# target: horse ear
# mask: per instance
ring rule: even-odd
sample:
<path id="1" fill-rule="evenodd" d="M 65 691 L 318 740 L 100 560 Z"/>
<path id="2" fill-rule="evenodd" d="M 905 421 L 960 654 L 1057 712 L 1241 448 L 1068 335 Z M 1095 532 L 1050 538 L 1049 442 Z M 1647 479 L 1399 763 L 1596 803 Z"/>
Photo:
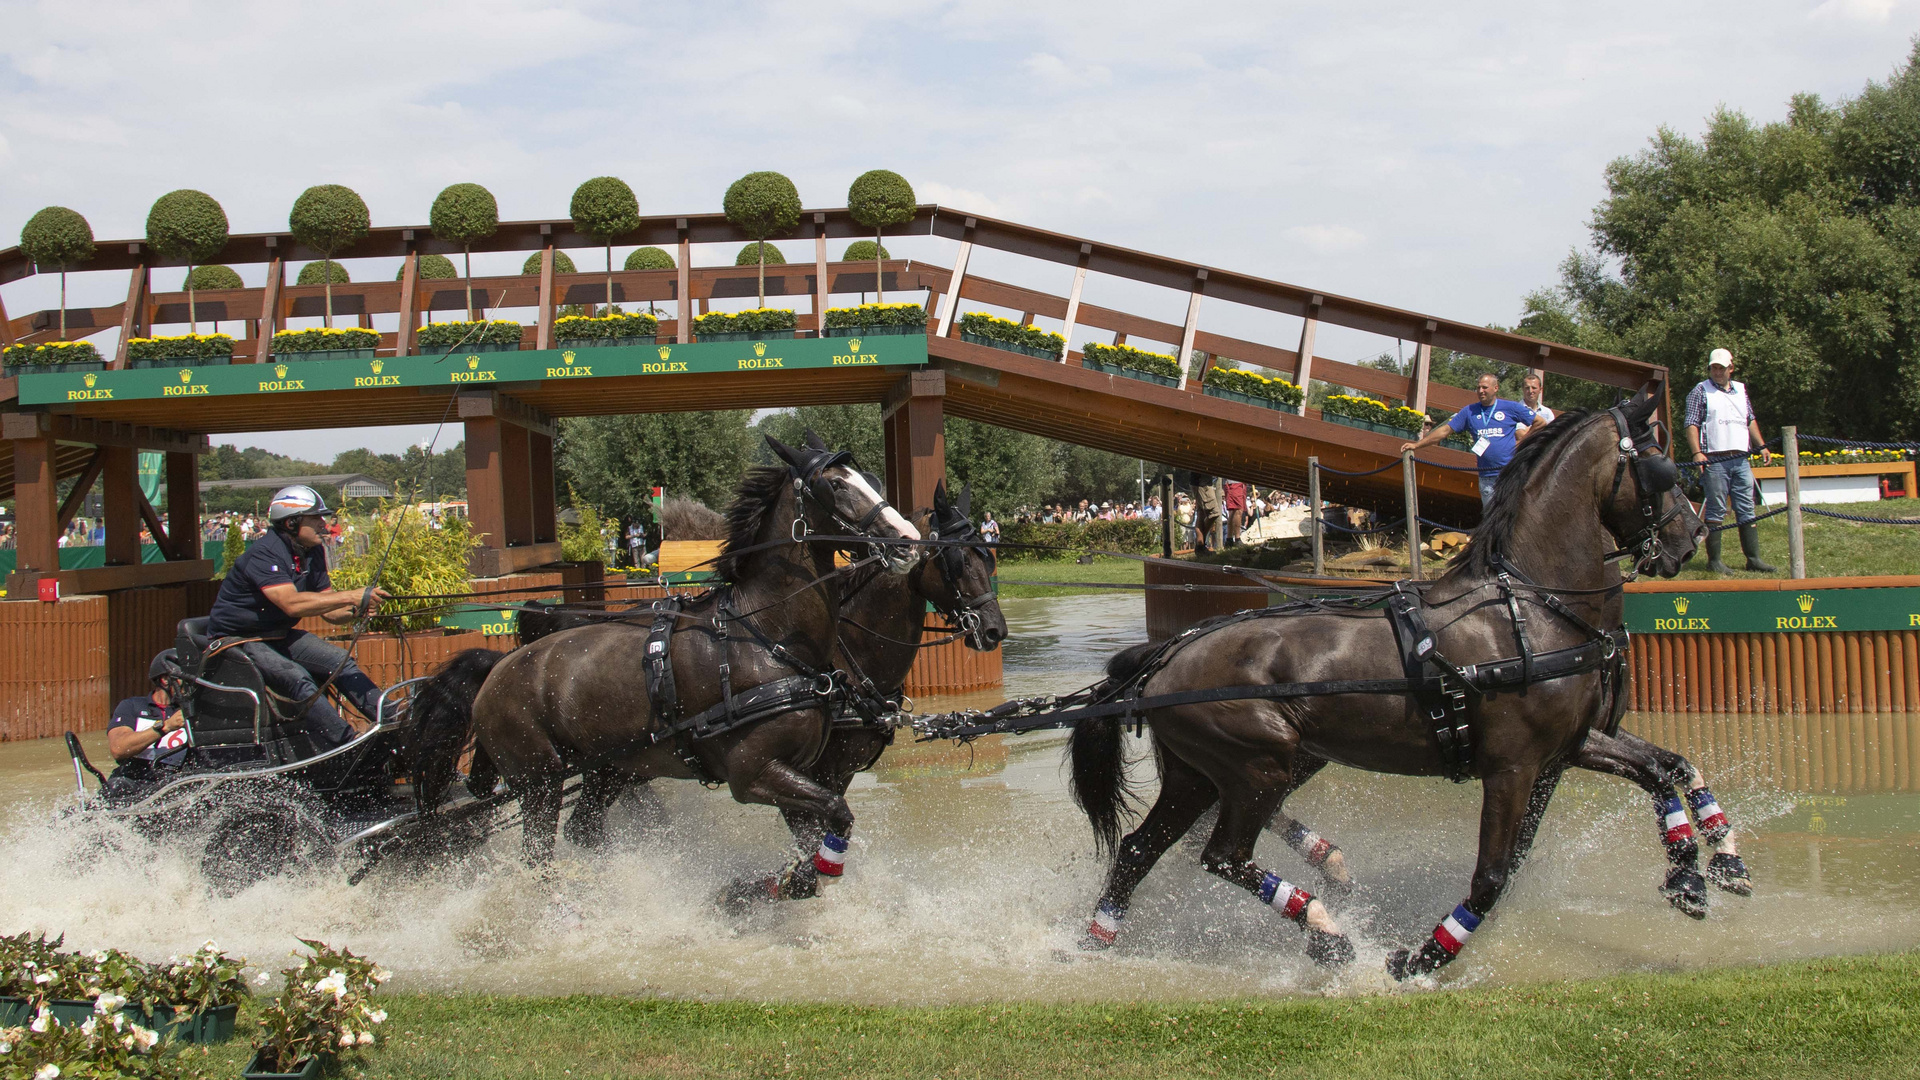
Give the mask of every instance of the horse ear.
<path id="1" fill-rule="evenodd" d="M 942 479 L 936 483 L 933 495 L 933 508 L 937 516 L 942 517 L 946 516 L 951 506 L 945 481 Z"/>
<path id="2" fill-rule="evenodd" d="M 963 517 L 970 518 L 971 487 L 969 482 L 963 486 L 957 507 L 958 513 Z"/>
<path id="3" fill-rule="evenodd" d="M 770 435 L 766 435 L 765 440 L 771 449 L 784 461 L 790 466 L 796 468 L 800 468 L 804 457 L 797 451 Z"/>
<path id="4" fill-rule="evenodd" d="M 1644 423 L 1654 412 L 1660 400 L 1657 396 L 1643 391 L 1636 394 L 1632 401 L 1627 404 L 1623 410 L 1630 422 L 1637 424 Z"/>
<path id="5" fill-rule="evenodd" d="M 826 451 L 830 449 L 820 437 L 810 428 L 806 428 L 804 437 L 806 446 L 811 450 L 820 451 Z"/>

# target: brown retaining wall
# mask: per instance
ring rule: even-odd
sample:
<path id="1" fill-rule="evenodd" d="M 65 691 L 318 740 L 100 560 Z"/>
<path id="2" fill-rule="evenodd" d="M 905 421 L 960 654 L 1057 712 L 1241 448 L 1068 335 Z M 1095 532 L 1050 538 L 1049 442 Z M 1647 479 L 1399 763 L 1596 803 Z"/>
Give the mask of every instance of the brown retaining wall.
<path id="1" fill-rule="evenodd" d="M 107 726 L 111 708 L 108 642 L 109 632 L 109 602 L 105 596 L 74 596 L 50 604 L 33 601 L 0 603 L 0 741 L 56 736 L 67 730 L 79 732 L 102 730 Z"/>

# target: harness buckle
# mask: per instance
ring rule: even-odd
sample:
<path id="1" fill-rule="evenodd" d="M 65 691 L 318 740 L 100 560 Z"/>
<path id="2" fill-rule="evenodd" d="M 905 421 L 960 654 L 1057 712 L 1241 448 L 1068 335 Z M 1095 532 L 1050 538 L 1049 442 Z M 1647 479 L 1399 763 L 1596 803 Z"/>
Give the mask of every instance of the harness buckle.
<path id="1" fill-rule="evenodd" d="M 797 543 L 803 542 L 807 536 L 812 534 L 804 518 L 796 517 L 793 521 L 790 533 L 792 540 Z"/>

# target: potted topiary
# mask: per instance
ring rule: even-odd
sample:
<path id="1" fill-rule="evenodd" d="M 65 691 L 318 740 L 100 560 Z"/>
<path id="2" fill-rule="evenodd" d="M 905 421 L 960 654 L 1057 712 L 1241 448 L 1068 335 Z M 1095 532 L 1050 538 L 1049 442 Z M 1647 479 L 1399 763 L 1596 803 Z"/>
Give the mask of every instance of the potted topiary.
<path id="1" fill-rule="evenodd" d="M 1105 345 L 1088 341 L 1083 350 L 1082 366 L 1087 369 L 1167 386 L 1179 386 L 1180 367 L 1176 358 L 1170 355 L 1153 353 L 1123 345 Z"/>
<path id="2" fill-rule="evenodd" d="M 606 281 L 606 302 L 610 309 L 613 303 L 611 249 L 613 240 L 639 228 L 640 222 L 636 198 L 631 188 L 616 177 L 604 176 L 591 179 L 581 184 L 573 195 L 570 206 L 570 216 L 576 229 L 582 233 L 602 241 L 605 246 L 607 274 Z"/>
<path id="3" fill-rule="evenodd" d="M 1301 389 L 1286 380 L 1272 379 L 1254 372 L 1235 368 L 1211 367 L 1206 371 L 1202 393 L 1210 396 L 1265 408 L 1290 411 L 1304 398 Z M 1221 358 L 1212 358 L 1211 363 L 1218 363 Z"/>
<path id="4" fill-rule="evenodd" d="M 296 966 L 285 969 L 282 991 L 259 1012 L 260 1032 L 255 1041 L 255 1052 L 242 1074 L 244 1080 L 309 1080 L 320 1075 L 334 1057 L 375 1045 L 374 1027 L 386 1021 L 386 1012 L 373 1006 L 372 994 L 391 976 L 367 958 L 308 939 L 301 939 L 311 952 Z"/>
<path id="5" fill-rule="evenodd" d="M 309 187 L 296 201 L 290 212 L 289 223 L 291 231 L 298 242 L 321 253 L 328 269 L 322 271 L 322 282 L 326 285 L 325 326 L 331 328 L 333 318 L 331 286 L 334 282 L 331 271 L 333 257 L 366 236 L 370 229 L 370 218 L 365 202 L 353 191 L 345 186 L 328 184 Z"/>
<path id="6" fill-rule="evenodd" d="M 472 242 L 494 236 L 499 224 L 497 201 L 485 187 L 474 183 L 456 183 L 445 188 L 435 199 L 430 210 L 430 230 L 438 239 L 461 244 L 463 252 L 468 320 L 478 320 L 479 316 L 474 307 L 471 272 L 470 247 Z"/>
<path id="7" fill-rule="evenodd" d="M 723 209 L 728 220 L 746 233 L 749 239 L 759 242 L 755 249 L 759 269 L 758 306 L 765 309 L 765 265 L 771 249 L 765 242 L 771 238 L 789 231 L 798 225 L 801 206 L 797 191 L 790 179 L 777 172 L 763 171 L 746 174 L 729 186 L 723 200 Z"/>
<path id="8" fill-rule="evenodd" d="M 208 264 L 194 267 L 186 277 L 187 286 L 191 289 L 202 291 L 234 289 L 244 288 L 243 282 L 239 274 L 230 267 L 218 264 Z"/>
<path id="9" fill-rule="evenodd" d="M 703 342 L 726 341 L 759 341 L 794 338 L 796 334 L 797 316 L 792 310 L 760 308 L 736 313 L 713 312 L 696 318 L 693 323 L 693 330 L 698 339 Z"/>
<path id="10" fill-rule="evenodd" d="M 656 246 L 644 246 L 629 254 L 624 263 L 624 269 L 630 271 L 676 269 L 677 265 L 672 255 L 663 249 Z"/>
<path id="11" fill-rule="evenodd" d="M 67 270 L 91 260 L 96 251 L 90 226 L 82 215 L 65 207 L 49 206 L 36 213 L 22 229 L 19 248 L 39 270 L 56 269 L 60 272 L 59 331 L 62 341 L 66 338 L 67 327 L 65 311 Z"/>
<path id="12" fill-rule="evenodd" d="M 17 344 L 0 351 L 0 374 L 8 377 L 36 373 L 80 371 L 100 371 L 106 368 L 107 362 L 92 343 L 83 341 L 53 341 L 34 344 Z"/>
<path id="13" fill-rule="evenodd" d="M 371 359 L 380 342 L 380 335 L 376 330 L 357 328 L 317 328 L 277 331 L 270 342 L 274 359 L 279 363 L 348 359 Z"/>
<path id="14" fill-rule="evenodd" d="M 416 280 L 451 280 L 460 277 L 459 271 L 446 256 L 435 254 L 427 254 L 419 257 L 416 266 Z M 405 269 L 404 265 L 396 271 L 395 281 L 404 281 Z"/>
<path id="15" fill-rule="evenodd" d="M 650 314 L 619 314 L 601 317 L 564 316 L 553 323 L 553 336 L 559 346 L 565 348 L 636 346 L 655 342 L 658 330 L 658 319 Z"/>
<path id="16" fill-rule="evenodd" d="M 231 336 L 217 333 L 206 335 L 194 334 L 145 338 L 131 338 L 128 342 L 128 367 L 133 368 L 154 368 L 228 365 L 232 361 L 234 340 Z"/>
<path id="17" fill-rule="evenodd" d="M 859 176 L 850 187 L 848 194 L 848 211 L 856 222 L 872 227 L 875 233 L 874 252 L 867 257 L 874 258 L 876 274 L 876 301 L 884 303 L 883 261 L 885 254 L 881 242 L 882 229 L 887 226 L 902 224 L 911 220 L 915 209 L 914 193 L 909 183 L 898 174 L 887 170 L 872 170 Z"/>
<path id="18" fill-rule="evenodd" d="M 1062 335 L 981 312 L 973 312 L 962 316 L 959 322 L 962 339 L 971 343 L 1056 361 L 1063 357 L 1066 343 Z"/>
<path id="19" fill-rule="evenodd" d="M 216 200 L 202 192 L 190 189 L 180 189 L 161 196 L 151 207 L 146 225 L 148 245 L 163 258 L 184 260 L 188 265 L 186 288 L 189 298 L 189 332 L 197 336 L 196 288 L 192 272 L 195 264 L 207 261 L 218 255 L 228 242 L 229 224 L 223 209 Z"/>
<path id="20" fill-rule="evenodd" d="M 569 274 L 577 272 L 574 262 L 564 251 L 554 251 L 553 266 L 555 274 Z M 523 264 L 522 272 L 523 276 L 538 275 L 541 271 L 542 253 L 536 252 L 528 257 Z"/>
<path id="21" fill-rule="evenodd" d="M 866 304 L 851 308 L 828 308 L 821 336 L 854 338 L 893 335 L 926 334 L 927 309 L 916 303 Z"/>
<path id="22" fill-rule="evenodd" d="M 464 353 L 491 353 L 520 351 L 523 325 L 513 320 L 491 320 L 487 321 L 458 321 L 434 324 L 421 328 L 416 337 L 421 352 L 442 351 L 456 346 Z"/>

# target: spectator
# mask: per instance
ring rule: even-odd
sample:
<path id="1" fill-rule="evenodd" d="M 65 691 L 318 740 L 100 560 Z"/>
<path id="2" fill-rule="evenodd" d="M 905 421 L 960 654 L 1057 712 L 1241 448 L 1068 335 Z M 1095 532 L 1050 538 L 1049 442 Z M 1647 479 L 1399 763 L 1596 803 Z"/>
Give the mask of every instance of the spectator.
<path id="1" fill-rule="evenodd" d="M 1523 402 L 1535 415 L 1536 421 L 1529 425 L 1531 430 L 1536 430 L 1552 422 L 1556 415 L 1555 411 L 1544 405 L 1543 398 L 1543 386 L 1541 377 L 1530 372 L 1523 378 Z"/>
<path id="2" fill-rule="evenodd" d="M 1197 512 L 1195 524 L 1197 536 L 1195 549 L 1197 553 L 1211 552 L 1220 546 L 1223 521 L 1223 499 L 1218 479 L 1211 475 L 1195 474 L 1193 478 L 1196 498 Z"/>
<path id="3" fill-rule="evenodd" d="M 988 544 L 997 544 L 1001 534 L 1001 527 L 990 510 L 984 513 L 984 520 L 980 527 L 980 533 L 982 540 Z"/>
<path id="4" fill-rule="evenodd" d="M 1149 496 L 1146 505 L 1141 508 L 1141 518 L 1156 522 L 1160 520 L 1163 510 L 1159 495 Z"/>
<path id="5" fill-rule="evenodd" d="M 1248 487 L 1243 481 L 1224 481 L 1224 541 L 1227 546 L 1236 545 L 1248 519 Z"/>
<path id="6" fill-rule="evenodd" d="M 1490 504 L 1500 472 L 1511 458 L 1518 441 L 1526 436 L 1534 419 L 1532 411 L 1520 403 L 1498 397 L 1498 378 L 1490 372 L 1479 376 L 1477 388 L 1478 400 L 1456 413 L 1447 423 L 1436 425 L 1418 440 L 1402 443 L 1401 452 L 1416 451 L 1438 443 L 1453 433 L 1470 431 L 1476 439 L 1471 449 L 1478 461 L 1479 487 L 1483 510 Z"/>
<path id="7" fill-rule="evenodd" d="M 1181 492 L 1176 495 L 1175 504 L 1175 524 L 1179 527 L 1181 544 L 1189 549 L 1195 547 L 1195 541 L 1197 510 L 1192 498 L 1185 492 Z"/>
<path id="8" fill-rule="evenodd" d="M 644 565 L 645 531 L 639 520 L 630 523 L 627 532 L 628 547 L 631 561 L 630 565 L 635 569 L 641 569 Z"/>
<path id="9" fill-rule="evenodd" d="M 1693 460 L 1701 465 L 1704 496 L 1702 519 L 1712 531 L 1723 523 L 1730 502 L 1736 518 L 1747 571 L 1774 573 L 1776 568 L 1762 560 L 1754 520 L 1753 477 L 1748 459 L 1751 445 L 1759 446 L 1763 464 L 1771 464 L 1772 455 L 1762 436 L 1745 385 L 1731 379 L 1733 360 L 1729 349 L 1715 348 L 1710 355 L 1707 378 L 1694 387 L 1686 399 L 1685 424 Z M 1724 574 L 1731 570 L 1722 560 L 1721 533 L 1710 531 L 1706 540 L 1709 571 Z"/>

